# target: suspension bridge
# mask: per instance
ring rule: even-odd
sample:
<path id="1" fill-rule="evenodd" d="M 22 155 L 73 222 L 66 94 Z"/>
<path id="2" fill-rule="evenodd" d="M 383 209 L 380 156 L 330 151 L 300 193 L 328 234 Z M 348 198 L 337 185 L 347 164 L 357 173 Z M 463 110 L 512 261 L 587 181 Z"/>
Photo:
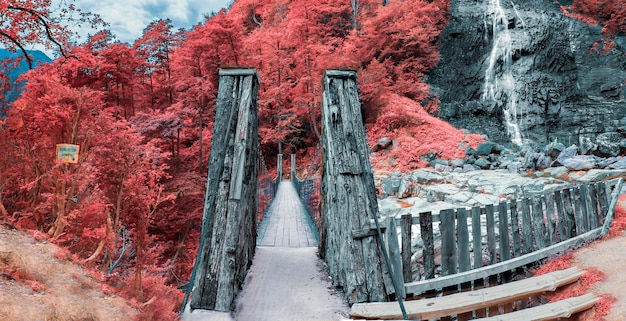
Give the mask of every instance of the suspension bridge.
<path id="1" fill-rule="evenodd" d="M 552 274 L 526 283 L 510 282 L 512 273 L 528 265 L 604 235 L 610 224 L 621 181 L 587 186 L 530 199 L 518 200 L 491 206 L 443 211 L 439 214 L 420 213 L 418 217 L 380 218 L 366 137 L 362 121 L 355 71 L 326 70 L 322 103 L 322 138 L 315 158 L 306 170 L 307 178 L 298 179 L 295 155 L 291 155 L 291 180 L 283 180 L 283 155 L 277 155 L 277 178 L 271 179 L 258 145 L 257 97 L 259 78 L 254 69 L 222 69 L 220 73 L 215 125 L 210 155 L 200 242 L 196 260 L 181 311 L 182 320 L 338 320 L 350 317 L 373 319 L 418 319 L 467 320 L 484 317 L 517 321 L 514 310 L 522 309 L 518 299 L 538 295 L 576 281 L 585 271 L 575 270 Z M 564 316 L 589 309 L 599 298 L 590 294 L 546 305 L 543 310 L 535 308 L 522 310 L 538 316 Z M 424 246 L 420 260 L 425 265 L 417 267 L 412 245 L 413 224 L 419 225 Z M 442 239 L 438 249 L 442 275 L 435 276 L 435 246 L 433 240 L 433 222 L 439 221 Z M 445 297 L 403 303 L 403 298 L 425 293 Z M 491 254 L 491 262 L 483 262 L 481 254 L 486 250 Z"/>

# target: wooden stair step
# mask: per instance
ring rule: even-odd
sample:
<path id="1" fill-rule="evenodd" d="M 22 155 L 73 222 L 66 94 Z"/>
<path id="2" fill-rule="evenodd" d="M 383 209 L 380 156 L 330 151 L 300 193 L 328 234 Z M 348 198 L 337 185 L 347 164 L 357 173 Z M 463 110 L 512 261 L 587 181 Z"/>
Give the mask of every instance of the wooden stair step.
<path id="1" fill-rule="evenodd" d="M 558 287 L 576 282 L 586 271 L 576 267 L 571 268 L 492 287 L 434 298 L 430 298 L 413 301 L 405 301 L 405 308 L 411 318 L 424 320 L 460 314 L 521 299 L 548 291 L 555 291 Z M 397 302 L 375 302 L 373 303 L 357 303 L 352 306 L 350 314 L 351 318 L 378 319 L 402 319 L 402 315 Z"/>
<path id="2" fill-rule="evenodd" d="M 568 318 L 576 313 L 584 311 L 592 307 L 600 298 L 593 294 L 587 294 L 578 296 L 539 306 L 492 317 L 477 319 L 475 320 L 490 321 L 541 321 L 556 320 L 562 318 Z"/>

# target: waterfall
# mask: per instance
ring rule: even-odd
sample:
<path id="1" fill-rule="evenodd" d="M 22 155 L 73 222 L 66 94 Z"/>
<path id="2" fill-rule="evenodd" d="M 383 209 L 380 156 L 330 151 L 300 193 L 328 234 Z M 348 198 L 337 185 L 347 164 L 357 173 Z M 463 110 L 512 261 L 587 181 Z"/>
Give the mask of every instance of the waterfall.
<path id="1" fill-rule="evenodd" d="M 488 100 L 501 103 L 507 132 L 509 137 L 514 144 L 521 145 L 523 141 L 519 126 L 519 118 L 517 104 L 518 98 L 515 90 L 516 86 L 516 81 L 511 69 L 512 45 L 512 41 L 511 34 L 508 29 L 508 19 L 501 5 L 500 0 L 487 0 L 487 14 L 485 20 L 485 25 L 487 25 L 487 19 L 491 18 L 493 41 L 493 46 L 490 53 L 484 81 L 482 100 Z"/>

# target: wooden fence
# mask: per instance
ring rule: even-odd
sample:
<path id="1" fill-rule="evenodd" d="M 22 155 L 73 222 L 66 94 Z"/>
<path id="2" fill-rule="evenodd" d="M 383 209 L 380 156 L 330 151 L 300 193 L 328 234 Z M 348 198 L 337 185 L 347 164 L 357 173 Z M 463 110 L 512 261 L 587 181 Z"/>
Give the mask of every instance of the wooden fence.
<path id="1" fill-rule="evenodd" d="M 607 233 L 622 183 L 622 178 L 609 181 L 576 186 L 539 195 L 500 203 L 496 205 L 476 206 L 470 209 L 462 208 L 443 210 L 438 214 L 421 213 L 416 217 L 408 214 L 387 222 L 386 237 L 394 267 L 392 273 L 404 279 L 406 294 L 419 295 L 432 290 L 440 290 L 470 282 L 499 276 L 500 281 L 506 281 L 515 269 L 538 261 L 548 257 L 561 255 Z M 412 225 L 418 225 L 424 245 L 421 251 L 421 265 L 412 264 L 413 253 L 411 247 Z M 440 243 L 435 241 L 433 223 L 439 222 L 441 235 Z M 396 234 L 399 229 L 401 238 Z"/>

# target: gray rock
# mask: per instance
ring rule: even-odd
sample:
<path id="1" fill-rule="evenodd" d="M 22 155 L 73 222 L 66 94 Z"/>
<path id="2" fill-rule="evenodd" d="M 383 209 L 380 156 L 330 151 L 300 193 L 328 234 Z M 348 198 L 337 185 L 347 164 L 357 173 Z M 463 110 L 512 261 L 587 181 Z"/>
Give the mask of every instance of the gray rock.
<path id="1" fill-rule="evenodd" d="M 569 169 L 563 166 L 561 166 L 557 167 L 546 168 L 543 173 L 546 173 L 553 177 L 560 178 L 562 178 L 565 174 L 569 173 Z"/>
<path id="2" fill-rule="evenodd" d="M 571 145 L 565 149 L 558 155 L 557 160 L 560 164 L 564 165 L 563 161 L 569 158 L 576 156 L 578 153 L 578 147 L 575 145 Z"/>
<path id="3" fill-rule="evenodd" d="M 582 155 L 592 153 L 597 150 L 598 145 L 590 138 L 588 137 L 582 136 L 579 138 L 580 148 L 580 152 Z"/>
<path id="4" fill-rule="evenodd" d="M 597 149 L 597 153 L 603 156 L 615 156 L 619 155 L 622 146 L 622 142 L 624 138 L 622 134 L 615 132 L 610 132 L 604 133 L 598 135 L 596 139 Z"/>
<path id="5" fill-rule="evenodd" d="M 467 172 L 479 170 L 480 168 L 472 164 L 466 164 L 464 165 L 463 166 L 463 172 Z"/>
<path id="6" fill-rule="evenodd" d="M 607 158 L 596 158 L 598 168 L 603 169 L 608 167 L 614 163 L 620 160 L 620 157 L 611 157 Z"/>
<path id="7" fill-rule="evenodd" d="M 392 145 L 392 141 L 391 139 L 387 137 L 384 137 L 380 139 L 377 144 L 372 147 L 371 150 L 372 152 L 376 152 L 380 150 L 383 150 L 388 148 Z"/>
<path id="8" fill-rule="evenodd" d="M 478 158 L 474 164 L 474 165 L 482 169 L 487 169 L 490 167 L 491 163 L 484 158 Z"/>
<path id="9" fill-rule="evenodd" d="M 626 157 L 620 157 L 617 161 L 606 167 L 609 169 L 626 169 Z"/>
<path id="10" fill-rule="evenodd" d="M 388 147 L 392 144 L 392 140 L 390 138 L 386 137 L 382 137 L 378 142 L 377 144 L 381 147 L 380 148 L 384 149 Z"/>
<path id="11" fill-rule="evenodd" d="M 587 183 L 590 182 L 595 182 L 600 181 L 607 178 L 612 177 L 626 176 L 626 169 L 618 170 L 607 170 L 597 169 L 593 169 L 588 171 L 585 175 L 577 179 L 578 181 Z"/>
<path id="12" fill-rule="evenodd" d="M 497 144 L 493 142 L 485 142 L 483 143 L 477 147 L 476 152 L 477 155 L 486 156 L 492 153 L 496 147 Z"/>
<path id="13" fill-rule="evenodd" d="M 518 161 L 514 161 L 516 162 L 512 162 L 507 165 L 506 168 L 510 173 L 517 173 L 521 172 L 523 166 L 522 162 Z"/>
<path id="14" fill-rule="evenodd" d="M 467 191 L 458 191 L 460 192 L 445 195 L 444 201 L 448 203 L 457 204 L 460 206 L 463 206 L 467 205 L 471 206 L 476 205 L 471 201 L 474 195 L 474 193 Z"/>
<path id="15" fill-rule="evenodd" d="M 425 188 L 426 192 L 426 198 L 428 202 L 433 202 L 444 201 L 448 195 L 452 195 L 460 192 L 460 190 L 455 186 L 451 184 L 441 184 L 429 186 Z"/>
<path id="16" fill-rule="evenodd" d="M 500 199 L 497 195 L 478 193 L 477 193 L 473 195 L 471 200 L 470 203 L 474 205 L 481 205 L 496 204 L 498 203 Z"/>
<path id="17" fill-rule="evenodd" d="M 546 145 L 543 150 L 544 154 L 549 156 L 555 158 L 566 148 L 564 144 L 558 143 L 551 143 L 547 145 Z"/>
<path id="18" fill-rule="evenodd" d="M 566 167 L 570 170 L 587 170 L 595 168 L 596 164 L 596 160 L 595 157 L 588 155 L 577 155 L 565 159 L 559 160 L 560 164 Z"/>
<path id="19" fill-rule="evenodd" d="M 441 164 L 435 164 L 434 169 L 439 172 L 451 172 L 452 170 L 452 168 L 450 166 Z"/>
<path id="20" fill-rule="evenodd" d="M 408 177 L 403 177 L 399 186 L 397 196 L 398 194 L 398 198 L 406 198 L 412 196 L 414 192 L 415 188 L 415 184 L 416 184 L 410 176 Z"/>
<path id="21" fill-rule="evenodd" d="M 465 164 L 465 160 L 463 159 L 455 159 L 451 161 L 451 165 L 455 167 L 463 167 Z"/>
<path id="22" fill-rule="evenodd" d="M 443 174 L 439 172 L 433 170 L 425 169 L 419 169 L 412 172 L 411 176 L 415 182 L 419 183 L 426 184 L 438 182 L 442 182 L 445 180 L 446 176 Z"/>
<path id="23" fill-rule="evenodd" d="M 538 169 L 542 170 L 547 168 L 550 166 L 551 162 L 550 158 L 542 153 L 537 153 L 539 154 L 537 159 L 536 161 L 535 168 Z"/>
<path id="24" fill-rule="evenodd" d="M 436 158 L 429 162 L 429 166 L 436 167 L 436 165 L 442 165 L 447 166 L 449 165 L 449 161 L 437 158 Z"/>
<path id="25" fill-rule="evenodd" d="M 389 176 L 391 177 L 386 177 L 381 180 L 381 188 L 383 192 L 384 193 L 388 195 L 394 195 L 398 193 L 402 180 L 400 177 L 394 176 Z"/>
<path id="26" fill-rule="evenodd" d="M 526 153 L 525 162 L 525 166 L 530 169 L 536 169 L 541 170 L 549 167 L 551 163 L 551 159 L 544 154 L 540 152 L 535 152 L 529 149 Z"/>

